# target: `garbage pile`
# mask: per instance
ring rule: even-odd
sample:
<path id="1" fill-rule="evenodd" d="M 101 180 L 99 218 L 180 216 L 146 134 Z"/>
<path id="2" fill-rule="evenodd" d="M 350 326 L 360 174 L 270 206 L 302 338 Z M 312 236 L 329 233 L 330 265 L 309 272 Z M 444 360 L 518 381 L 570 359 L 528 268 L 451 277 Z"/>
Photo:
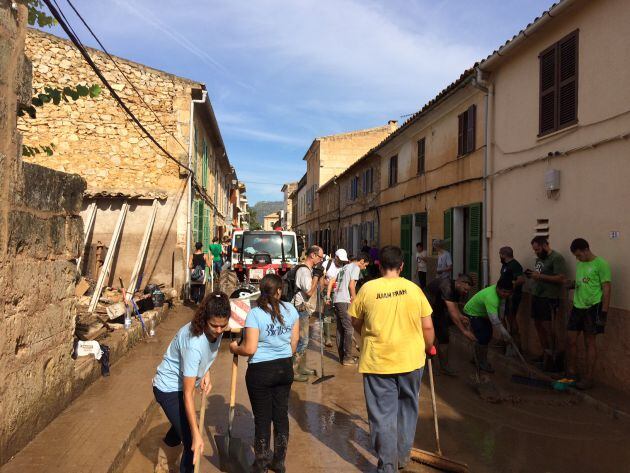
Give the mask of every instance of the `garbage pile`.
<path id="1" fill-rule="evenodd" d="M 90 307 L 96 285 L 96 281 L 83 277 L 76 286 L 75 294 L 78 298 L 75 331 L 75 335 L 78 340 L 87 341 L 103 339 L 111 332 L 122 329 L 130 329 L 134 317 L 142 325 L 144 334 L 148 336 L 153 336 L 153 320 L 162 306 L 166 304 L 171 306 L 177 293 L 175 289 L 161 284 L 148 284 L 143 291 L 138 291 L 132 294 L 128 292 L 126 298 L 124 287 L 104 287 L 92 311 L 90 311 Z"/>

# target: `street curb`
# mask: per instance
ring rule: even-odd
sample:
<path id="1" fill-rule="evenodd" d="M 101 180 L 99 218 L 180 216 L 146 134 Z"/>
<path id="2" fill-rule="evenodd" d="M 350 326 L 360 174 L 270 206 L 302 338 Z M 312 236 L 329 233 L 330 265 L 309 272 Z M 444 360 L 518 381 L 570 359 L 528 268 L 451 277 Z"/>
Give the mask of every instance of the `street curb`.
<path id="1" fill-rule="evenodd" d="M 131 457 L 138 447 L 138 443 L 142 438 L 149 424 L 148 420 L 154 412 L 157 412 L 158 405 L 154 398 L 152 398 L 148 406 L 140 415 L 136 424 L 127 437 L 123 441 L 119 451 L 114 458 L 110 467 L 107 471 L 107 473 L 122 473 L 126 467 Z"/>
<path id="2" fill-rule="evenodd" d="M 591 406 L 615 419 L 619 419 L 630 420 L 630 413 L 608 403 L 598 399 L 585 392 L 572 387 L 568 387 L 567 391 L 582 401 Z M 488 353 L 488 357 L 494 364 L 511 371 L 522 371 L 523 368 L 520 362 L 504 355 L 491 348 Z M 466 351 L 472 356 L 473 352 L 473 344 L 460 333 L 453 330 L 450 333 L 450 340 Z M 533 365 L 529 365 L 532 372 L 540 375 L 541 379 L 549 376 Z"/>

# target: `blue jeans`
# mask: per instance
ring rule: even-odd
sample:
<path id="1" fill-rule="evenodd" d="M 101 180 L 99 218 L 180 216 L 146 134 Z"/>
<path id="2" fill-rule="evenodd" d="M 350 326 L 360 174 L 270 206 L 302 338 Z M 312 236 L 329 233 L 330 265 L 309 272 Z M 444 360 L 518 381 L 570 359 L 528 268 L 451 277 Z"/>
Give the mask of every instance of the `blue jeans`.
<path id="1" fill-rule="evenodd" d="M 296 352 L 299 354 L 304 354 L 307 349 L 309 341 L 309 313 L 305 311 L 303 312 L 299 312 L 299 333 L 300 335 L 298 343 Z"/>
<path id="2" fill-rule="evenodd" d="M 378 458 L 377 473 L 394 473 L 398 471 L 398 467 L 404 467 L 409 462 L 411 449 L 413 445 L 418 417 L 418 403 L 420 386 L 424 367 L 408 373 L 383 375 L 377 374 L 364 374 L 363 381 L 372 445 Z"/>
<path id="3" fill-rule="evenodd" d="M 180 473 L 193 473 L 194 469 L 193 462 L 194 456 L 191 449 L 192 443 L 192 438 L 190 426 L 186 415 L 183 396 L 183 392 L 163 392 L 153 386 L 154 396 L 159 405 L 160 405 L 171 424 L 171 427 L 164 438 L 164 442 L 171 448 L 183 443 L 183 451 L 180 464 Z"/>
<path id="4" fill-rule="evenodd" d="M 220 275 L 222 266 L 222 262 L 220 261 L 213 261 L 213 271 L 218 275 Z"/>

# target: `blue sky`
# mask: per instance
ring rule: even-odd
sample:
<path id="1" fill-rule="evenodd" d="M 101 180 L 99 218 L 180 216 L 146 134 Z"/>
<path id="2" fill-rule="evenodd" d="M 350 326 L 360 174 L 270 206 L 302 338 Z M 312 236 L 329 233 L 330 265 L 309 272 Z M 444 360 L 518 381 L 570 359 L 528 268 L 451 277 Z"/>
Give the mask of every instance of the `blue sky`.
<path id="1" fill-rule="evenodd" d="M 239 176 L 247 185 L 250 204 L 263 200 L 281 200 L 281 184 L 300 178 L 306 170 L 302 157 L 315 137 L 385 124 L 390 118 L 403 122 L 404 116 L 416 111 L 476 61 L 486 56 L 549 7 L 552 0 L 123 0 L 71 0 L 111 53 L 206 84 L 230 158 Z M 59 4 L 85 44 L 96 46 L 63 0 Z"/>

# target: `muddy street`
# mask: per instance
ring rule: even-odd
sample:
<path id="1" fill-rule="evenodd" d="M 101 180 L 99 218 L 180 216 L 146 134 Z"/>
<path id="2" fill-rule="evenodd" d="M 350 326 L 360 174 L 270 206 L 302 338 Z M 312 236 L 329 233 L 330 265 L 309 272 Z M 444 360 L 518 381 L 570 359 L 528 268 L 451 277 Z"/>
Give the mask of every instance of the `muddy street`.
<path id="1" fill-rule="evenodd" d="M 497 405 L 480 400 L 472 385 L 473 367 L 464 351 L 456 351 L 453 360 L 460 374 L 457 378 L 435 375 L 443 454 L 450 458 L 468 463 L 472 472 L 620 472 L 630 461 L 630 453 L 624 447 L 630 432 L 630 424 L 622 419 L 617 420 L 570 394 L 512 384 L 509 371 L 499 370 L 493 378 L 505 400 Z M 326 471 L 374 471 L 375 458 L 371 449 L 361 377 L 355 367 L 338 365 L 333 349 L 325 349 L 325 372 L 335 377 L 318 385 L 293 383 L 290 400 L 290 425 L 291 433 L 287 466 L 289 472 Z M 226 433 L 228 407 L 230 355 L 225 343 L 211 371 L 214 388 L 207 407 L 205 426 L 206 446 L 201 472 L 219 472 L 219 461 L 213 435 Z M 131 473 L 153 471 L 162 437 L 169 428 L 163 412 L 155 409 L 147 422 L 144 433 L 124 472 Z M 253 419 L 244 381 L 246 361 L 240 358 L 234 436 L 242 439 L 250 446 L 253 441 Z M 434 446 L 428 378 L 425 373 L 420 402 L 420 420 L 417 427 L 415 447 L 432 451 Z M 312 340 L 307 365 L 320 371 L 319 345 Z M 436 471 L 416 464 L 409 471 Z"/>

